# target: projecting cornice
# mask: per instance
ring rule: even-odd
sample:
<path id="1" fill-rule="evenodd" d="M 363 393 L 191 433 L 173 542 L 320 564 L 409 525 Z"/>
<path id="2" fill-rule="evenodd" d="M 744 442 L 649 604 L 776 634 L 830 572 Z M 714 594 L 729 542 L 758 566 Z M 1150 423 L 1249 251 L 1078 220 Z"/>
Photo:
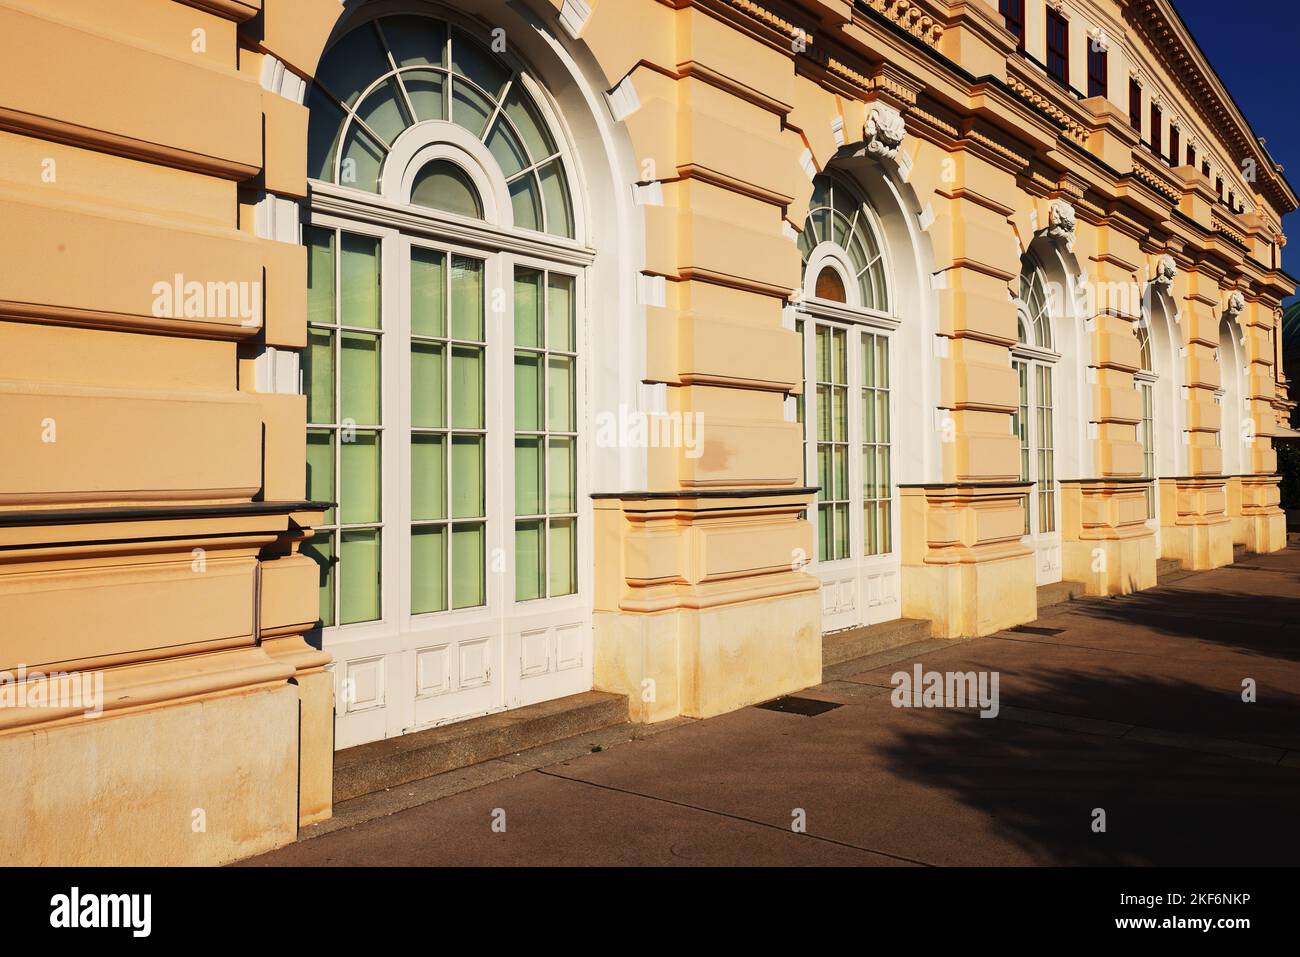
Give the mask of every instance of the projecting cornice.
<path id="1" fill-rule="evenodd" d="M 1259 188 L 1284 214 L 1300 206 L 1300 201 L 1278 167 L 1260 144 L 1241 111 L 1181 19 L 1168 0 L 1120 0 L 1126 18 L 1145 41 L 1162 59 L 1171 80 L 1183 86 L 1190 102 L 1196 106 L 1226 146 L 1241 158 L 1252 160 L 1257 171 Z"/>

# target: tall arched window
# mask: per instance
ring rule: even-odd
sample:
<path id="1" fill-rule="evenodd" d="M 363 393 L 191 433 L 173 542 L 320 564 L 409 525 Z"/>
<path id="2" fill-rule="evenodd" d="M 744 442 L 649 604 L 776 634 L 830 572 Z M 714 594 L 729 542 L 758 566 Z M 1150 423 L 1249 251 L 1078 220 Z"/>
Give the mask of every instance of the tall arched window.
<path id="1" fill-rule="evenodd" d="M 1217 353 L 1221 385 L 1215 394 L 1215 401 L 1220 406 L 1221 418 L 1219 437 L 1222 458 L 1221 475 L 1240 475 L 1245 468 L 1248 429 L 1242 383 L 1244 362 L 1242 349 L 1235 334 L 1234 322 L 1225 317 L 1220 323 L 1219 342 Z"/>
<path id="2" fill-rule="evenodd" d="M 1032 484 L 1025 503 L 1024 533 L 1030 537 L 1040 555 L 1049 559 L 1038 564 L 1040 582 L 1059 578 L 1058 481 L 1056 463 L 1055 393 L 1055 371 L 1060 357 L 1054 347 L 1053 300 L 1043 267 L 1034 256 L 1025 255 L 1019 280 L 1018 323 L 1018 342 L 1011 353 L 1019 384 L 1019 398 L 1011 429 L 1019 440 L 1021 480 Z"/>
<path id="3" fill-rule="evenodd" d="M 1135 385 L 1141 397 L 1141 418 L 1137 430 L 1137 436 L 1143 451 L 1143 477 L 1153 481 L 1146 489 L 1148 519 L 1157 518 L 1157 507 L 1154 480 L 1157 476 L 1156 432 L 1155 427 L 1155 384 L 1158 378 L 1153 359 L 1153 346 L 1149 324 L 1141 321 L 1135 330 L 1139 348 L 1139 369 L 1135 376 Z"/>
<path id="4" fill-rule="evenodd" d="M 587 689 L 590 685 L 589 613 L 579 573 L 586 532 L 580 525 L 584 457 L 580 440 L 584 270 L 594 255 L 579 243 L 583 210 L 573 201 L 567 139 L 539 86 L 514 56 L 495 53 L 473 27 L 422 14 L 371 16 L 362 16 L 325 54 L 309 97 L 312 212 L 305 238 L 309 249 L 308 473 L 311 498 L 338 501 L 305 549 L 322 565 L 320 615 L 326 643 L 348 673 L 339 726 L 340 745 Z"/>
<path id="5" fill-rule="evenodd" d="M 830 631 L 899 617 L 896 469 L 895 462 L 893 333 L 901 321 L 892 311 L 885 252 L 878 223 L 861 193 L 845 178 L 824 174 L 816 178 L 808 215 L 798 242 L 803 264 L 803 287 L 796 326 L 804 335 L 807 475 L 816 475 L 819 490 L 814 522 L 817 562 L 813 569 L 823 580 L 823 628 Z"/>

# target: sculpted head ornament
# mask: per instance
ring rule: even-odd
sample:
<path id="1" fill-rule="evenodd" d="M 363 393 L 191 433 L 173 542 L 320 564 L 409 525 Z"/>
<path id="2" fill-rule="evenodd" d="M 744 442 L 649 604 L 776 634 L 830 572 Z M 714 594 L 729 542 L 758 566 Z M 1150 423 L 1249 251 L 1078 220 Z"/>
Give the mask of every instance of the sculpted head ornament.
<path id="1" fill-rule="evenodd" d="M 1075 214 L 1074 207 L 1068 201 L 1057 199 L 1052 201 L 1049 210 L 1046 234 L 1053 237 L 1072 240 L 1075 232 Z"/>
<path id="2" fill-rule="evenodd" d="M 1166 254 L 1161 256 L 1157 262 L 1156 270 L 1152 282 L 1166 288 L 1170 287 L 1177 273 L 1177 265 L 1172 256 Z"/>
<path id="3" fill-rule="evenodd" d="M 872 106 L 864 130 L 867 152 L 874 156 L 885 159 L 896 159 L 900 147 L 905 134 L 905 125 L 901 114 L 891 107 L 877 103 Z"/>
<path id="4" fill-rule="evenodd" d="M 1235 317 L 1244 311 L 1245 305 L 1244 297 L 1240 291 L 1234 290 L 1229 296 L 1227 308 L 1227 312 L 1230 317 Z"/>

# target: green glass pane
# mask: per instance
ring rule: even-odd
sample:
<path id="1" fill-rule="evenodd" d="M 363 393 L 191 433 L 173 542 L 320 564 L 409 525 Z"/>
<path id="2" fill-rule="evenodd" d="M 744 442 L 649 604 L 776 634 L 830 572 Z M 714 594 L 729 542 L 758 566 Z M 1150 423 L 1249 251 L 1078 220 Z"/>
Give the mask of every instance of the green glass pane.
<path id="1" fill-rule="evenodd" d="M 306 101 L 309 113 L 307 173 L 309 177 L 333 183 L 335 176 L 335 161 L 345 113 L 314 83 Z"/>
<path id="2" fill-rule="evenodd" d="M 876 466 L 877 460 L 874 447 L 869 447 L 862 450 L 863 486 L 864 497 L 873 498 L 876 485 Z"/>
<path id="3" fill-rule="evenodd" d="M 875 360 L 876 342 L 875 337 L 868 334 L 862 336 L 862 357 L 861 361 L 863 382 L 864 387 L 871 387 L 875 385 Z"/>
<path id="4" fill-rule="evenodd" d="M 308 306 L 307 317 L 309 323 L 332 325 L 336 322 L 334 303 L 335 291 L 334 246 L 335 231 L 316 227 L 305 227 L 304 240 L 308 250 Z"/>
<path id="5" fill-rule="evenodd" d="M 308 346 L 305 357 L 306 367 L 304 374 L 308 398 L 308 422 L 331 423 L 335 421 L 334 333 L 325 330 L 308 329 Z"/>
<path id="6" fill-rule="evenodd" d="M 327 627 L 334 625 L 334 534 L 318 532 L 301 544 L 301 553 L 318 564 L 319 601 L 318 613 L 321 625 Z"/>
<path id="7" fill-rule="evenodd" d="M 575 352 L 575 320 L 574 277 L 555 274 L 550 274 L 548 282 L 547 341 L 547 348 L 554 351 Z"/>
<path id="8" fill-rule="evenodd" d="M 548 510 L 552 513 L 570 513 L 576 511 L 575 484 L 576 463 L 573 440 L 566 438 L 553 438 L 548 441 Z"/>
<path id="9" fill-rule="evenodd" d="M 446 484 L 445 439 L 440 435 L 416 434 L 411 436 L 411 508 L 413 520 L 428 520 L 444 518 L 446 514 Z"/>
<path id="10" fill-rule="evenodd" d="M 867 502 L 864 506 L 863 514 L 864 532 L 864 548 L 865 554 L 870 555 L 878 554 L 877 523 L 877 502 Z"/>
<path id="11" fill-rule="evenodd" d="M 877 381 L 878 385 L 887 390 L 890 385 L 889 354 L 888 341 L 881 338 L 877 352 Z"/>
<path id="12" fill-rule="evenodd" d="M 842 387 L 833 387 L 831 391 L 832 405 L 832 415 L 833 437 L 835 441 L 845 441 L 847 437 L 847 390 Z"/>
<path id="13" fill-rule="evenodd" d="M 445 336 L 445 255 L 439 251 L 416 247 L 411 249 L 411 330 L 414 335 L 437 337 Z"/>
<path id="14" fill-rule="evenodd" d="M 567 179 L 561 163 L 558 159 L 540 168 L 539 173 L 546 213 L 546 225 L 548 233 L 571 238 L 575 232 Z"/>
<path id="15" fill-rule="evenodd" d="M 492 97 L 499 97 L 501 92 L 510 76 L 510 72 L 496 55 L 475 40 L 471 39 L 464 31 L 453 29 L 452 38 L 452 71 L 468 78 Z"/>
<path id="16" fill-rule="evenodd" d="M 834 475 L 834 498 L 839 499 L 844 499 L 848 497 L 848 450 L 846 446 L 835 445 L 833 449 Z"/>
<path id="17" fill-rule="evenodd" d="M 535 437 L 515 437 L 515 515 L 520 516 L 536 515 L 543 512 L 544 472 L 542 453 L 542 439 Z"/>
<path id="18" fill-rule="evenodd" d="M 378 193 L 378 179 L 383 160 L 386 154 L 386 149 L 354 121 L 345 133 L 338 182 L 343 185 Z"/>
<path id="19" fill-rule="evenodd" d="M 440 428 L 445 426 L 445 393 L 446 389 L 444 348 L 443 344 L 418 341 L 413 341 L 411 345 L 411 424 L 417 428 Z"/>
<path id="20" fill-rule="evenodd" d="M 833 490 L 831 486 L 831 446 L 819 443 L 817 450 L 817 462 L 818 476 L 819 498 L 825 500 L 833 498 Z"/>
<path id="21" fill-rule="evenodd" d="M 380 445 L 379 434 L 372 432 L 356 432 L 348 442 L 346 432 L 341 445 L 341 511 L 343 524 L 359 524 L 380 521 Z"/>
<path id="22" fill-rule="evenodd" d="M 869 390 L 862 393 L 862 408 L 863 442 L 872 443 L 876 441 L 876 432 L 874 410 L 875 406 L 874 393 Z"/>
<path id="23" fill-rule="evenodd" d="M 846 345 L 846 337 L 843 330 L 833 330 L 832 339 L 832 362 L 833 382 L 841 384 L 847 382 Z"/>
<path id="24" fill-rule="evenodd" d="M 345 624 L 375 620 L 381 616 L 380 587 L 381 562 L 380 551 L 380 533 L 378 529 L 347 530 L 341 533 L 341 550 L 339 568 L 339 585 L 340 623 Z"/>
<path id="25" fill-rule="evenodd" d="M 832 560 L 833 554 L 832 521 L 832 513 L 830 505 L 823 504 L 818 507 L 818 545 L 819 561 L 826 561 Z"/>
<path id="26" fill-rule="evenodd" d="M 822 326 L 818 326 L 815 330 L 815 370 L 816 379 L 821 382 L 829 382 L 831 377 L 830 348 L 830 330 Z"/>
<path id="27" fill-rule="evenodd" d="M 378 329 L 381 324 L 380 301 L 380 263 L 378 239 L 349 233 L 342 233 L 340 296 L 341 301 L 340 320 L 343 325 L 365 328 Z"/>
<path id="28" fill-rule="evenodd" d="M 555 143 L 533 103 L 516 83 L 511 89 L 505 101 L 504 112 L 521 136 L 530 155 L 531 163 L 537 163 L 556 153 Z"/>
<path id="29" fill-rule="evenodd" d="M 456 164 L 446 160 L 435 160 L 425 165 L 417 174 L 412 186 L 411 203 L 476 219 L 483 218 L 482 204 L 476 188 L 468 175 Z"/>
<path id="30" fill-rule="evenodd" d="M 550 524 L 548 540 L 549 554 L 549 595 L 554 596 L 572 594 L 576 592 L 576 526 L 574 519 L 553 519 Z"/>
<path id="31" fill-rule="evenodd" d="M 388 72 L 391 68 L 374 26 L 368 23 L 344 35 L 324 56 L 315 76 L 324 86 L 350 106 L 354 104 L 364 90 L 377 78 Z"/>
<path id="32" fill-rule="evenodd" d="M 486 141 L 488 147 L 501 169 L 502 174 L 508 179 L 516 174 L 530 164 L 527 154 L 522 143 L 502 117 L 498 117 Z"/>
<path id="33" fill-rule="evenodd" d="M 516 600 L 523 601 L 544 597 L 546 563 L 545 558 L 545 521 L 537 520 L 516 523 L 515 538 L 515 566 Z"/>
<path id="34" fill-rule="evenodd" d="M 535 174 L 529 173 L 512 182 L 509 186 L 513 212 L 514 225 L 521 228 L 541 231 L 542 226 L 541 193 Z"/>
<path id="35" fill-rule="evenodd" d="M 379 336 L 363 333 L 344 333 L 342 337 L 341 362 L 341 417 L 356 425 L 374 425 L 380 423 L 380 397 L 379 393 L 380 371 Z"/>
<path id="36" fill-rule="evenodd" d="M 543 430 L 542 419 L 542 377 L 541 364 L 542 358 L 541 353 L 517 352 L 515 358 L 515 431 L 539 431 Z"/>
<path id="37" fill-rule="evenodd" d="M 484 495 L 485 475 L 484 441 L 482 436 L 455 435 L 452 439 L 452 511 L 453 517 L 482 517 L 485 513 Z"/>
<path id="38" fill-rule="evenodd" d="M 420 70 L 403 73 L 401 77 L 418 119 L 421 121 L 446 120 L 446 80 L 444 74 Z"/>
<path id="39" fill-rule="evenodd" d="M 816 389 L 817 403 L 817 438 L 821 441 L 828 441 L 831 437 L 831 430 L 832 412 L 830 394 L 830 387 L 825 385 L 818 385 Z"/>
<path id="40" fill-rule="evenodd" d="M 452 534 L 452 561 L 453 607 L 458 608 L 479 606 L 484 604 L 486 599 L 485 578 L 485 526 L 481 523 L 453 525 Z"/>
<path id="41" fill-rule="evenodd" d="M 890 449 L 886 446 L 879 446 L 877 450 L 877 484 L 874 492 L 875 498 L 886 499 L 891 496 L 890 481 L 891 470 L 890 457 Z"/>
<path id="42" fill-rule="evenodd" d="M 477 429 L 483 427 L 484 382 L 483 377 L 483 349 L 479 347 L 457 345 L 452 348 L 452 427 Z"/>
<path id="43" fill-rule="evenodd" d="M 395 63 L 400 67 L 419 66 L 444 66 L 446 31 L 444 22 L 431 17 L 416 15 L 399 15 L 383 18 L 378 21 Z"/>
<path id="44" fill-rule="evenodd" d="M 477 90 L 459 78 L 452 80 L 452 121 L 464 128 L 476 137 L 481 137 L 488 121 L 494 110 L 493 103 Z"/>
<path id="45" fill-rule="evenodd" d="M 876 418 L 878 423 L 879 441 L 885 443 L 891 442 L 891 434 L 889 408 L 889 392 L 879 391 L 876 395 Z"/>
<path id="46" fill-rule="evenodd" d="M 834 552 L 837 559 L 847 557 L 848 553 L 848 506 L 845 504 L 835 505 L 834 526 L 834 539 L 835 543 Z"/>
<path id="47" fill-rule="evenodd" d="M 316 502 L 335 502 L 335 483 L 334 479 L 335 459 L 333 433 L 325 430 L 309 430 L 307 434 L 307 465 L 306 488 L 308 500 Z M 324 519 L 325 524 L 334 524 L 334 508 L 326 511 Z"/>
<path id="48" fill-rule="evenodd" d="M 515 344 L 519 346 L 539 347 L 543 345 L 542 336 L 542 304 L 541 291 L 542 273 L 538 270 L 518 266 L 515 270 L 514 287 L 515 336 Z"/>
<path id="49" fill-rule="evenodd" d="M 573 431 L 575 426 L 574 360 L 569 357 L 551 355 L 547 360 L 547 403 L 548 409 L 547 422 L 549 431 L 565 432 Z"/>
<path id="50" fill-rule="evenodd" d="M 389 78 L 368 94 L 357 110 L 357 115 L 370 130 L 390 146 L 396 140 L 397 136 L 413 122 L 408 112 L 399 87 L 393 78 Z"/>
<path id="51" fill-rule="evenodd" d="M 484 305 L 483 264 L 481 260 L 460 256 L 452 256 L 451 284 L 452 336 L 460 340 L 479 341 L 484 340 Z"/>
<path id="52" fill-rule="evenodd" d="M 447 542 L 447 531 L 445 526 L 413 527 L 411 535 L 411 614 L 422 614 L 447 610 L 447 569 L 446 564 Z"/>

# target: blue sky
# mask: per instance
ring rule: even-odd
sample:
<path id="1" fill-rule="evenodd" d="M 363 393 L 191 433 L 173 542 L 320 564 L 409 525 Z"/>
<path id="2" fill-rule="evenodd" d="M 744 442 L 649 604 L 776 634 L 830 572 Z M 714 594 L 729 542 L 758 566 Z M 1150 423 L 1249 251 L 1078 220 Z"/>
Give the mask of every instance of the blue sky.
<path id="1" fill-rule="evenodd" d="M 1238 0 L 1233 4 L 1220 0 L 1172 0 L 1175 7 L 1258 136 L 1263 137 L 1274 160 L 1285 167 L 1285 174 L 1293 189 L 1300 190 L 1300 76 L 1300 4 L 1295 0 Z M 1282 222 L 1289 241 L 1283 252 L 1283 269 L 1300 279 L 1300 212 L 1286 216 Z"/>

